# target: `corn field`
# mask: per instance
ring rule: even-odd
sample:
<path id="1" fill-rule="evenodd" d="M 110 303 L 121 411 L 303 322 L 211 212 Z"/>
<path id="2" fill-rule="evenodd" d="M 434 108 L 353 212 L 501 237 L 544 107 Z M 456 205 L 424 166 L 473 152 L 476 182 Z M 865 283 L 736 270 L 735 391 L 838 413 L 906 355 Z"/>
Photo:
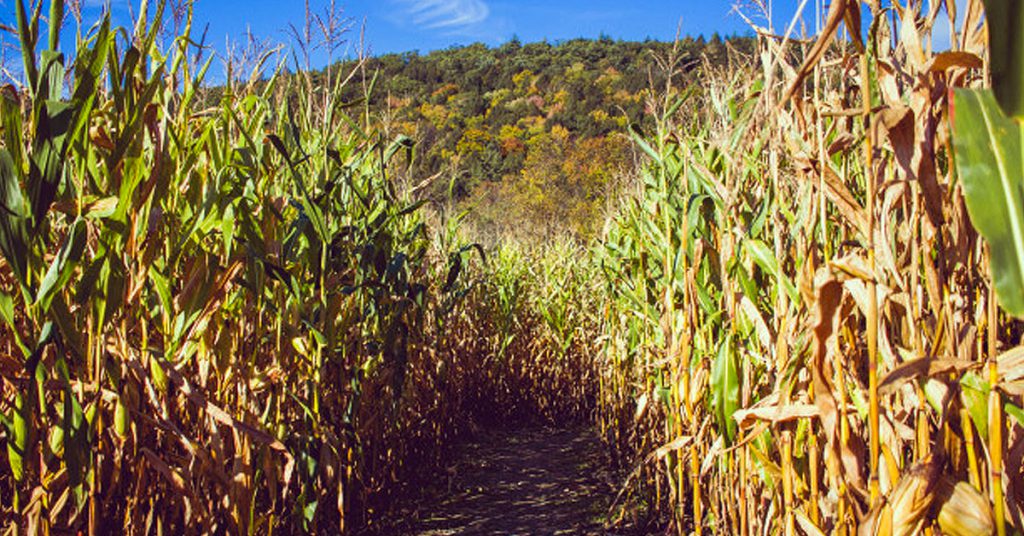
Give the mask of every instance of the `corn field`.
<path id="1" fill-rule="evenodd" d="M 108 17 L 81 32 L 73 64 L 57 51 L 63 3 L 51 3 L 49 35 L 41 23 L 41 4 L 18 3 L 18 32 L 24 51 L 25 90 L 3 87 L 2 222 L 3 398 L 5 461 L 0 487 L 8 531 L 105 533 L 124 526 L 133 533 L 267 533 L 283 528 L 300 532 L 335 532 L 371 524 L 400 482 L 426 472 L 485 400 L 505 413 L 583 411 L 588 393 L 562 356 L 587 342 L 575 334 L 569 297 L 529 319 L 518 314 L 529 305 L 522 274 L 509 271 L 499 286 L 484 281 L 482 248 L 456 243 L 455 224 L 428 227 L 419 204 L 397 190 L 392 177 L 411 148 L 407 139 L 388 140 L 351 119 L 331 96 L 346 79 L 339 75 L 331 86 L 311 90 L 302 77 L 228 80 L 222 103 L 206 109 L 197 104 L 210 62 L 196 63 L 188 27 L 167 52 L 155 46 L 166 4 L 144 8 L 135 29 L 113 28 Z M 549 371 L 518 361 L 513 376 L 510 352 L 489 356 L 490 345 L 498 335 L 521 356 L 536 350 L 537 362 L 555 363 Z M 514 271 L 516 258 L 499 257 L 498 262 Z M 536 388 L 547 397 L 527 397 Z"/>
<path id="2" fill-rule="evenodd" d="M 654 88 L 647 107 L 659 116 L 655 133 L 631 132 L 644 166 L 598 242 L 582 245 L 566 239 L 540 246 L 471 244 L 460 230 L 461 217 L 433 210 L 400 180 L 414 155 L 412 140 L 385 138 L 359 104 L 336 99 L 345 83 L 373 92 L 373 79 L 328 70 L 324 80 L 287 74 L 266 55 L 227 79 L 217 103 L 203 94 L 211 61 L 197 54 L 190 18 L 165 48 L 166 3 L 143 4 L 135 28 L 117 28 L 108 17 L 77 31 L 73 57 L 60 53 L 65 4 L 15 1 L 25 85 L 0 87 L 0 312 L 1 520 L 7 533 L 341 533 L 373 529 L 411 485 L 430 478 L 471 423 L 592 420 L 624 480 L 608 525 L 632 516 L 679 534 L 1006 534 L 1024 531 L 1024 354 L 1019 347 L 1024 300 L 1018 211 L 1023 201 L 1019 125 L 999 110 L 1023 93 L 1005 89 L 1016 65 L 1001 54 L 1016 11 L 998 2 L 923 2 L 833 1 L 819 35 L 809 41 L 758 26 L 758 55 L 734 54 L 728 68 L 703 67 L 700 85 Z M 951 50 L 935 52 L 929 38 L 940 24 L 951 33 Z M 682 61 L 670 56 L 660 61 L 671 82 Z M 1007 16 L 986 24 L 985 7 Z M 983 182 L 1001 173 L 1004 190 Z"/>
<path id="3" fill-rule="evenodd" d="M 988 248 L 975 231 L 964 196 L 972 155 L 955 150 L 950 115 L 972 113 L 953 104 L 953 88 L 982 87 L 989 58 L 982 2 L 973 1 L 959 15 L 953 2 L 862 3 L 832 2 L 821 35 L 807 42 L 761 29 L 759 56 L 737 59 L 729 71 L 708 73 L 704 91 L 668 91 L 657 104 L 664 117 L 656 135 L 635 140 L 650 157 L 641 187 L 612 224 L 598 257 L 608 280 L 598 424 L 613 447 L 641 460 L 633 489 L 671 516 L 678 531 L 699 534 L 919 534 L 1001 534 L 1022 529 L 1021 456 L 1024 450 L 1020 404 L 1019 324 L 998 309 Z M 939 24 L 952 31 L 952 50 L 934 54 L 927 38 Z M 975 210 L 975 220 L 1020 201 L 1018 197 Z M 990 141 L 979 136 L 955 143 L 984 148 Z M 955 134 L 967 139 L 972 125 L 964 118 Z M 1007 233 L 1008 219 L 996 231 Z"/>

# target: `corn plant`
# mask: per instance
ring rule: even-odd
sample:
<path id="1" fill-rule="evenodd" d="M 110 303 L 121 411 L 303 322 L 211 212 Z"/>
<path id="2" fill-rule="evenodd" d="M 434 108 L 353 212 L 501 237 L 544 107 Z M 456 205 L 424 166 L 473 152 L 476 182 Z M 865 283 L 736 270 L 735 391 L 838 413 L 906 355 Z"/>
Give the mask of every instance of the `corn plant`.
<path id="1" fill-rule="evenodd" d="M 931 53 L 925 40 L 943 12 L 913 3 L 865 3 L 872 24 L 864 32 L 860 2 L 833 2 L 816 41 L 796 42 L 763 28 L 759 57 L 735 57 L 731 69 L 708 71 L 686 105 L 667 106 L 658 131 L 636 139 L 649 158 L 640 191 L 628 200 L 606 236 L 599 258 L 606 277 L 607 312 L 599 425 L 630 468 L 629 488 L 679 532 L 748 533 L 762 532 L 906 534 L 937 528 L 948 534 L 1002 533 L 1021 526 L 1017 495 L 1021 469 L 1004 454 L 1019 448 L 1019 416 L 1013 343 L 1020 326 L 998 313 L 992 288 L 1015 300 L 1014 189 L 998 186 L 1018 154 L 1015 124 L 992 116 L 996 100 L 985 94 L 957 93 L 955 133 L 948 118 L 950 88 L 979 85 L 986 56 L 981 2 L 969 2 L 963 25 L 952 23 L 954 51 Z M 995 33 L 991 58 L 994 79 L 1014 79 L 1011 57 L 1000 57 L 994 49 L 1013 32 Z M 1004 26 L 1015 19 L 1012 6 L 993 2 L 988 9 Z M 974 226 L 991 240 L 992 274 Z M 844 25 L 853 39 L 835 39 Z M 996 91 L 1012 101 L 1013 90 Z"/>
<path id="2" fill-rule="evenodd" d="M 38 1 L 29 8 L 20 0 L 16 6 L 24 60 L 25 87 L 3 87 L 0 174 L 2 181 L 0 312 L 4 318 L 1 410 L 5 462 L 0 485 L 7 530 L 107 532 L 124 528 L 130 532 L 350 532 L 385 518 L 403 483 L 427 476 L 480 410 L 467 396 L 499 385 L 553 387 L 567 367 L 536 377 L 537 367 L 516 374 L 524 383 L 506 382 L 501 360 L 481 368 L 485 356 L 499 354 L 495 325 L 487 321 L 492 295 L 478 281 L 495 273 L 480 265 L 477 246 L 462 245 L 456 227 L 431 231 L 421 202 L 392 180 L 414 150 L 408 138 L 387 139 L 336 97 L 349 75 L 328 76 L 330 88 L 312 87 L 309 77 L 284 74 L 269 52 L 256 58 L 247 80 L 232 70 L 218 95 L 202 87 L 211 60 L 200 61 L 189 11 L 182 34 L 164 52 L 158 45 L 166 4 L 142 5 L 133 30 L 115 28 L 106 15 L 94 27 L 79 29 L 74 48 L 58 46 L 64 3 L 54 1 L 45 24 Z M 567 356 L 565 322 L 557 333 L 537 336 Z M 562 393 L 584 412 L 583 387 Z M 74 49 L 74 66 L 66 67 L 64 49 Z"/>
<path id="3" fill-rule="evenodd" d="M 949 1 L 944 22 L 939 4 L 833 1 L 815 41 L 794 40 L 761 27 L 757 57 L 733 53 L 727 69 L 702 64 L 700 86 L 675 87 L 678 58 L 661 61 L 670 84 L 647 95 L 659 118 L 652 133 L 632 132 L 644 167 L 598 243 L 465 245 L 457 218 L 431 217 L 424 202 L 394 180 L 417 155 L 410 139 L 383 137 L 369 110 L 337 97 L 356 75 L 331 71 L 321 85 L 308 73 L 288 75 L 270 52 L 257 56 L 246 80 L 234 68 L 219 93 L 203 89 L 206 72 L 189 21 L 165 51 L 158 44 L 166 4 L 143 5 L 133 29 L 115 28 L 108 17 L 77 32 L 73 63 L 59 51 L 64 5 L 18 2 L 16 10 L 25 85 L 0 87 L 0 317 L 0 409 L 5 458 L 0 486 L 7 531 L 65 532 L 348 532 L 375 527 L 400 499 L 401 486 L 427 479 L 473 422 L 536 418 L 554 422 L 593 418 L 626 482 L 614 518 L 633 510 L 680 533 L 1007 533 L 1023 528 L 1021 454 L 1024 450 L 1020 339 L 1019 135 L 1017 80 L 1011 29 L 1019 15 L 1009 3 L 969 1 L 962 21 Z M 934 54 L 923 37 L 947 21 L 954 50 Z M 373 73 L 364 73 L 363 99 L 374 91 Z M 985 40 L 983 6 L 989 10 L 991 44 Z M 982 90 L 989 71 L 995 93 Z"/>

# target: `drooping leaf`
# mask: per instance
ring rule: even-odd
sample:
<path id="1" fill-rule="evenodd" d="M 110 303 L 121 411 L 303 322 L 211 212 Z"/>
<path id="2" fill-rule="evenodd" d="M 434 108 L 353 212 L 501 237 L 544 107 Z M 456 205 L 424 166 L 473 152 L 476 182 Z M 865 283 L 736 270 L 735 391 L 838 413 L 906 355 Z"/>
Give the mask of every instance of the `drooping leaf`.
<path id="1" fill-rule="evenodd" d="M 956 165 L 963 187 L 966 204 L 973 224 L 990 245 L 994 284 L 1002 307 L 1011 314 L 1018 317 L 1024 316 L 1024 173 L 1020 126 L 1002 113 L 991 92 L 987 90 L 957 90 L 955 97 L 954 143 L 956 155 Z"/>
<path id="2" fill-rule="evenodd" d="M 712 402 L 720 429 L 725 433 L 726 439 L 730 443 L 735 439 L 737 424 L 733 417 L 734 413 L 739 409 L 739 394 L 740 390 L 738 366 L 732 343 L 732 338 L 729 334 L 720 345 L 712 367 L 711 380 Z"/>
<path id="3" fill-rule="evenodd" d="M 44 276 L 37 292 L 35 306 L 44 312 L 48 310 L 54 295 L 62 289 L 70 279 L 73 271 L 81 257 L 86 245 L 86 229 L 85 222 L 79 218 L 71 227 L 63 245 Z"/>
<path id="4" fill-rule="evenodd" d="M 29 255 L 29 241 L 27 225 L 28 218 L 26 202 L 19 184 L 20 171 L 16 167 L 9 153 L 4 149 L 0 149 L 0 249 L 18 280 L 24 285 L 28 285 Z"/>
<path id="5" fill-rule="evenodd" d="M 788 296 L 790 300 L 795 302 L 799 300 L 799 294 L 791 279 L 780 269 L 779 265 L 774 253 L 764 242 L 754 239 L 743 241 L 743 247 L 752 258 L 754 262 L 778 281 L 782 289 Z"/>
<path id="6" fill-rule="evenodd" d="M 1004 409 L 1008 415 L 1012 416 L 1016 420 L 1019 425 L 1024 426 L 1024 409 L 1021 408 L 1011 403 L 1007 403 L 1004 405 Z"/>

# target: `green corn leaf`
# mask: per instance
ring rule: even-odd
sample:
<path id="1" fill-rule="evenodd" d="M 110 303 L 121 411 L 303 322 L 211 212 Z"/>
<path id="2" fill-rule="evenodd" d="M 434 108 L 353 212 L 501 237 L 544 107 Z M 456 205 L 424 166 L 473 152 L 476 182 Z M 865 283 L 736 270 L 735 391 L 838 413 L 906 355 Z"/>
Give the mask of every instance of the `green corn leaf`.
<path id="1" fill-rule="evenodd" d="M 149 274 L 151 282 L 160 302 L 163 313 L 168 322 L 175 312 L 174 310 L 171 290 L 170 281 L 166 278 L 157 270 L 151 270 Z"/>
<path id="2" fill-rule="evenodd" d="M 57 51 L 45 50 L 40 53 L 41 66 L 38 83 L 38 98 L 34 103 L 34 111 L 38 117 L 43 107 L 51 103 L 59 102 L 63 95 L 64 84 L 67 71 L 65 67 L 63 54 Z M 37 129 L 42 135 L 47 132 L 43 129 Z"/>
<path id="3" fill-rule="evenodd" d="M 24 479 L 24 459 L 31 441 L 31 406 L 26 401 L 22 393 L 15 393 L 14 405 L 10 411 L 10 416 L 5 420 L 9 421 L 8 432 L 9 438 L 7 442 L 8 459 L 15 481 L 20 482 Z"/>
<path id="4" fill-rule="evenodd" d="M 150 21 L 145 20 L 146 13 L 144 9 L 138 23 L 148 30 L 145 35 L 145 39 L 141 49 L 144 54 L 149 54 L 151 50 L 161 27 L 164 13 L 166 6 L 166 0 L 160 0 L 157 6 L 156 12 Z"/>
<path id="5" fill-rule="evenodd" d="M 413 213 L 418 210 L 423 206 L 426 205 L 429 200 L 427 199 L 423 199 L 413 203 L 402 209 L 398 212 L 396 216 L 399 217 L 405 216 Z"/>
<path id="6" fill-rule="evenodd" d="M 1005 403 L 1004 406 L 1004 410 L 1007 414 L 1011 416 L 1017 421 L 1018 425 L 1024 426 L 1024 409 L 1021 408 L 1011 403 Z"/>
<path id="7" fill-rule="evenodd" d="M 35 229 L 39 228 L 56 196 L 63 171 L 66 157 L 68 136 L 75 108 L 73 104 L 57 101 L 47 101 L 39 118 L 36 137 L 36 148 L 32 158 L 26 185 L 32 210 L 32 220 Z"/>
<path id="8" fill-rule="evenodd" d="M 103 219 L 111 217 L 117 210 L 120 198 L 111 196 L 96 201 L 88 205 L 85 217 L 89 219 Z"/>
<path id="9" fill-rule="evenodd" d="M 653 161 L 659 165 L 664 164 L 660 154 L 651 147 L 647 142 L 644 135 L 637 126 L 634 125 L 630 127 L 630 135 L 634 143 L 638 145 L 644 153 L 646 153 Z"/>
<path id="10" fill-rule="evenodd" d="M 58 292 L 67 284 L 85 249 L 87 236 L 85 221 L 79 218 L 71 227 L 63 245 L 51 264 L 41 282 L 36 298 L 34 306 L 44 313 L 48 310 L 54 295 Z"/>
<path id="11" fill-rule="evenodd" d="M 989 90 L 958 90 L 955 95 L 954 142 L 956 165 L 963 187 L 966 204 L 973 224 L 990 245 L 994 283 L 1002 307 L 1011 314 L 1018 317 L 1024 316 L 1024 174 L 1020 125 L 1003 114 Z"/>
<path id="12" fill-rule="evenodd" d="M 759 286 L 756 283 L 743 267 L 741 263 L 737 262 L 729 268 L 732 276 L 742 289 L 747 298 L 756 303 L 758 299 Z"/>
<path id="13" fill-rule="evenodd" d="M 960 381 L 962 401 L 982 439 L 988 441 L 988 427 L 987 404 L 990 388 L 989 384 L 978 375 L 972 372 L 967 372 Z"/>
<path id="14" fill-rule="evenodd" d="M 266 137 L 285 161 L 291 173 L 295 186 L 299 193 L 304 215 L 309 219 L 318 238 L 323 242 L 329 242 L 330 238 L 322 210 L 314 201 L 297 169 L 296 165 L 292 160 L 283 141 L 278 136 L 271 134 Z M 240 129 L 245 132 L 242 123 L 233 115 Z"/>
<path id="15" fill-rule="evenodd" d="M 225 257 L 231 257 L 236 231 L 236 224 L 237 220 L 235 212 L 234 205 L 228 204 L 224 209 L 222 217 L 219 223 L 219 228 L 223 242 L 223 249 Z"/>
<path id="16" fill-rule="evenodd" d="M 110 18 L 107 14 L 103 19 L 95 38 L 93 47 L 81 49 L 76 59 L 75 74 L 75 83 L 71 101 L 75 104 L 69 128 L 73 135 L 68 139 L 78 139 L 81 132 L 85 129 L 92 112 L 93 106 L 97 93 L 96 89 L 113 42 L 113 35 L 110 31 Z M 67 143 L 61 149 L 62 153 L 67 151 Z"/>
<path id="17" fill-rule="evenodd" d="M 117 255 L 107 255 L 99 271 L 98 284 L 94 301 L 95 313 L 97 317 L 97 324 L 101 326 L 110 321 L 123 302 L 126 276 L 124 264 Z"/>
<path id="18" fill-rule="evenodd" d="M 383 159 L 384 162 L 389 162 L 398 151 L 404 149 L 407 157 L 407 162 L 411 161 L 411 156 L 414 145 L 414 141 L 406 135 L 400 135 L 389 145 L 385 152 Z"/>
<path id="19" fill-rule="evenodd" d="M 26 79 L 28 83 L 30 91 L 32 91 L 34 97 L 38 76 L 35 54 L 35 38 L 32 29 L 33 25 L 38 23 L 37 17 L 38 13 L 34 14 L 35 16 L 33 23 L 29 21 L 24 0 L 15 1 L 16 16 L 19 35 L 18 37 L 22 47 L 22 56 Z"/>
<path id="20" fill-rule="evenodd" d="M 778 281 L 782 288 L 789 298 L 794 303 L 799 301 L 799 294 L 795 286 L 788 276 L 780 269 L 778 262 L 772 250 L 761 240 L 752 239 L 743 241 L 743 248 L 759 267 L 767 272 Z"/>
<path id="21" fill-rule="evenodd" d="M 53 300 L 50 305 L 49 312 L 50 316 L 56 324 L 62 338 L 63 347 L 69 351 L 74 356 L 81 357 L 86 355 L 86 346 L 82 340 L 82 335 L 81 331 L 75 323 L 71 312 L 63 298 L 58 294 Z"/>
<path id="22" fill-rule="evenodd" d="M 9 327 L 14 337 L 15 342 L 25 357 L 29 356 L 32 353 L 24 343 L 20 335 L 15 319 L 13 298 L 6 293 L 0 291 L 0 316 Z"/>
<path id="23" fill-rule="evenodd" d="M 720 345 L 712 367 L 711 379 L 712 397 L 712 404 L 720 427 L 730 444 L 736 437 L 737 424 L 733 418 L 733 414 L 739 409 L 739 393 L 740 389 L 737 360 L 732 345 L 731 334 Z"/>
<path id="24" fill-rule="evenodd" d="M 89 468 L 90 450 L 88 435 L 88 423 L 79 399 L 71 387 L 66 366 L 61 359 L 58 365 L 64 384 L 63 398 L 64 398 L 62 427 L 65 431 L 64 440 L 64 460 L 66 465 L 71 486 L 78 487 L 85 483 L 87 472 Z"/>
<path id="25" fill-rule="evenodd" d="M 42 327 L 36 341 L 34 349 L 27 359 L 25 365 L 25 371 L 30 375 L 34 375 L 41 371 L 38 367 L 44 350 L 47 345 L 51 343 L 54 337 L 54 327 L 53 322 L 47 320 Z M 44 402 L 40 399 L 40 403 Z"/>
<path id="26" fill-rule="evenodd" d="M 990 63 L 995 96 L 1005 113 L 1009 116 L 1019 119 L 1024 118 L 1024 6 L 1017 0 L 984 0 L 990 44 Z"/>
<path id="27" fill-rule="evenodd" d="M 16 168 L 10 154 L 4 149 L 0 149 L 0 250 L 10 265 L 15 275 L 23 286 L 28 284 L 29 257 L 31 253 L 29 249 L 28 216 L 28 208 L 19 182 L 20 170 Z"/>
<path id="28" fill-rule="evenodd" d="M 16 89 L 11 85 L 0 86 L 0 125 L 2 125 L 4 147 L 9 153 L 14 164 L 14 170 L 22 170 L 24 161 L 22 130 L 23 126 L 21 110 L 21 102 Z"/>
<path id="29" fill-rule="evenodd" d="M 63 26 L 64 12 L 64 4 L 63 0 L 51 0 L 50 13 L 48 22 L 49 30 L 49 50 L 58 50 L 60 32 Z"/>

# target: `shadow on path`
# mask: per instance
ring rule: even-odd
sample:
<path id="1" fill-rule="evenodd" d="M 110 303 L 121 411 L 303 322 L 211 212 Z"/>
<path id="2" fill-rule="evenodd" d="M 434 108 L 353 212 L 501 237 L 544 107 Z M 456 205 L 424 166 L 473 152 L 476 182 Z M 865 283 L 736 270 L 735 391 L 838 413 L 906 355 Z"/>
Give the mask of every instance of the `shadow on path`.
<path id="1" fill-rule="evenodd" d="M 568 429 L 530 428 L 525 430 L 484 432 L 461 449 L 454 466 L 448 467 L 446 483 L 439 487 L 447 495 L 434 499 L 426 498 L 410 533 L 421 536 L 474 535 L 595 535 L 613 534 L 602 528 L 602 520 L 614 494 L 604 475 L 607 471 L 602 466 L 598 439 L 588 429 Z"/>

